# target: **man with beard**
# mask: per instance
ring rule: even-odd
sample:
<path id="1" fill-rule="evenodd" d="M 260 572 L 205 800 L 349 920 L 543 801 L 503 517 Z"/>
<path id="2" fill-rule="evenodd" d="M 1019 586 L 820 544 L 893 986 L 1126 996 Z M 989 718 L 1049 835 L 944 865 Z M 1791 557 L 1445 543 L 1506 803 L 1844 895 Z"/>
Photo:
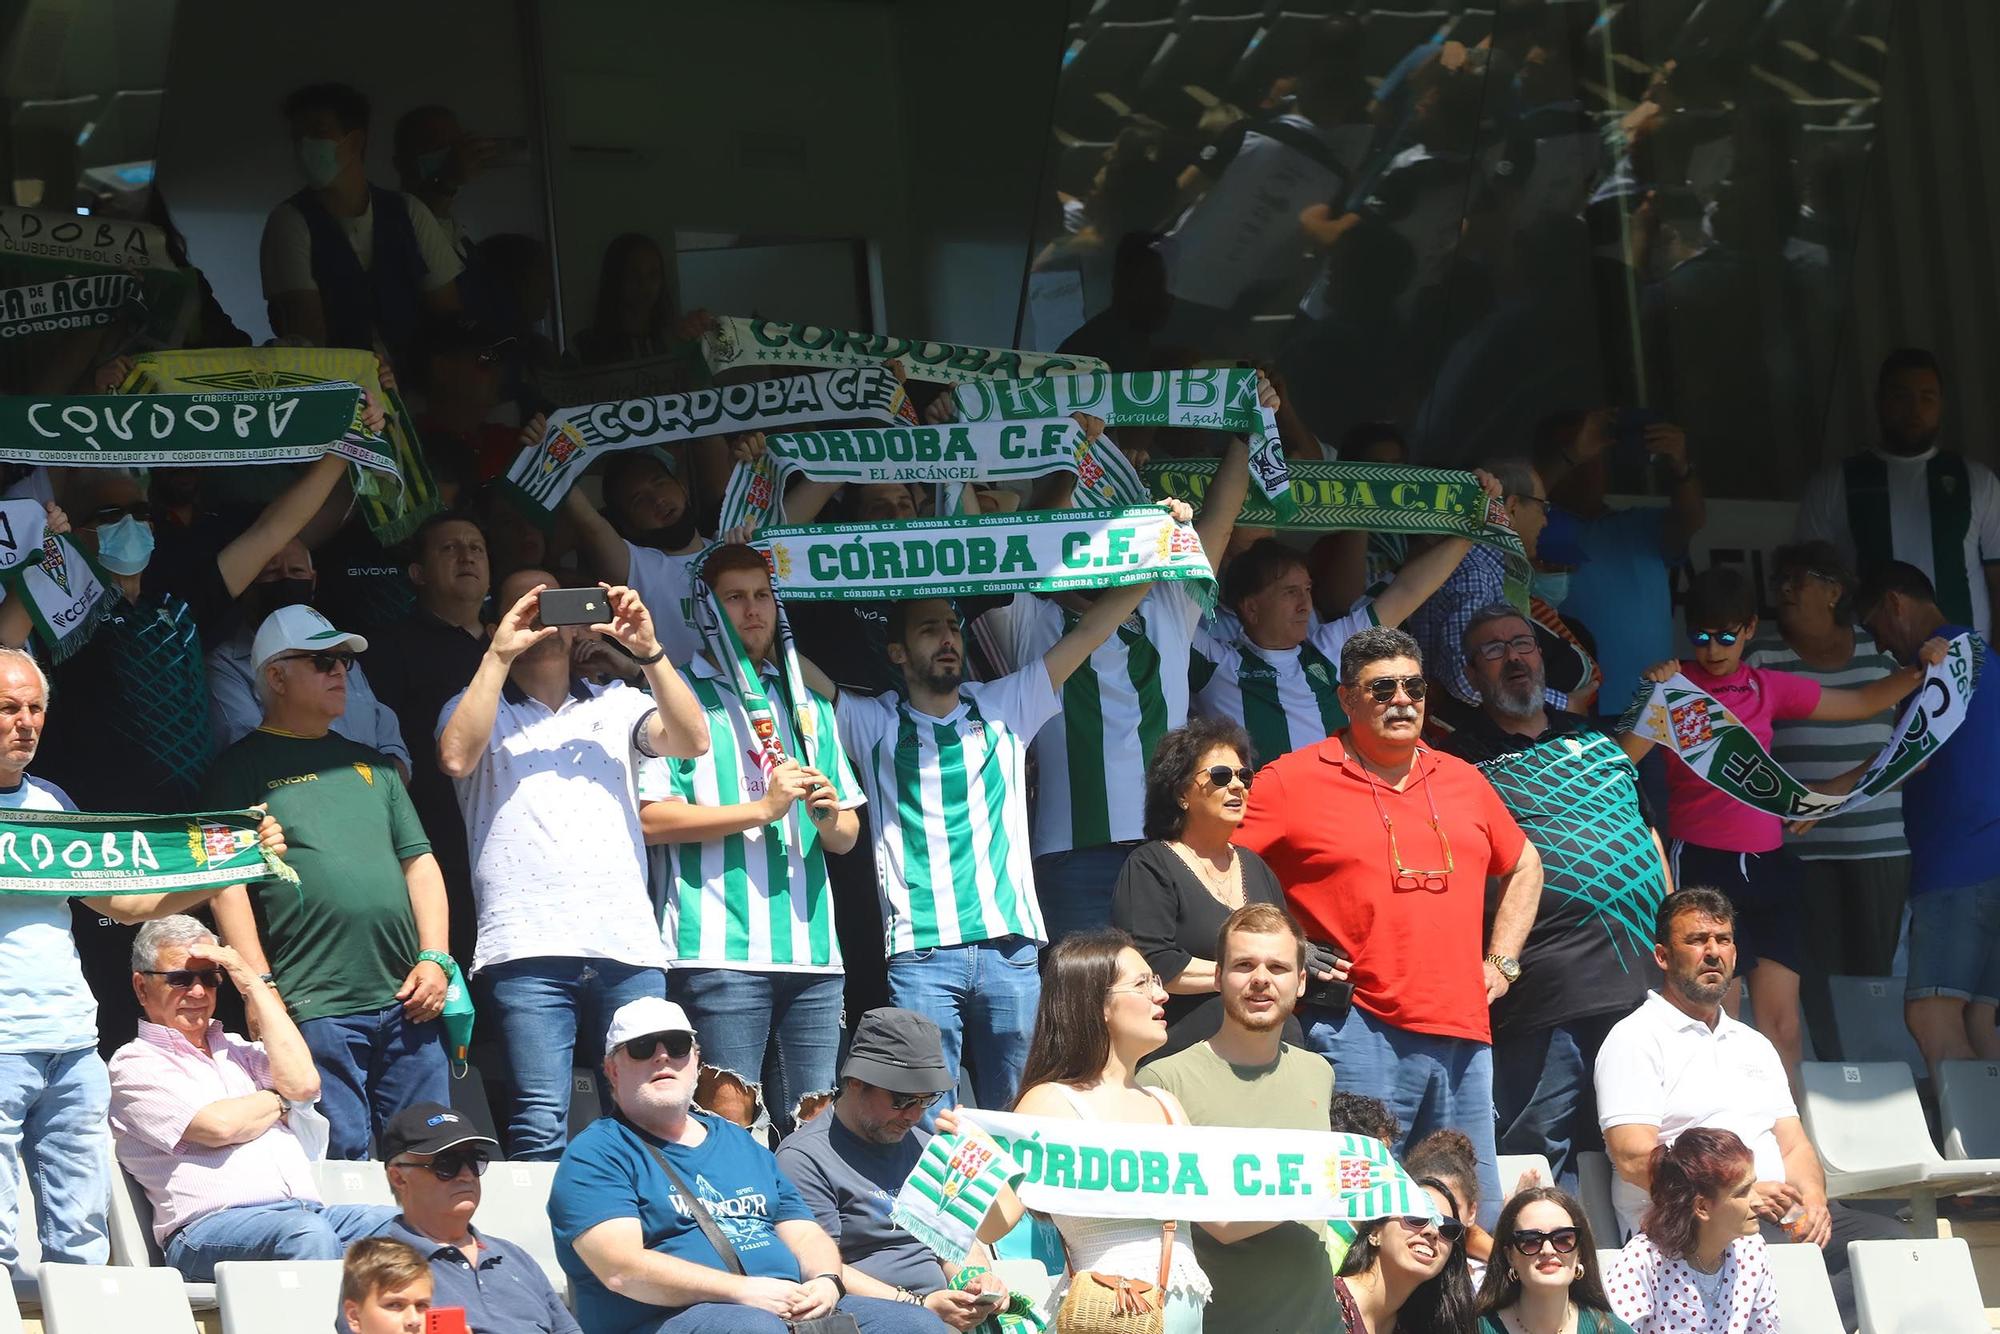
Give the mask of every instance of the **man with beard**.
<path id="1" fill-rule="evenodd" d="M 903 1303 L 847 1293 L 839 1248 L 813 1217 L 769 1150 L 733 1123 L 692 1105 L 701 1059 L 692 1026 L 678 1006 L 657 996 L 626 1002 L 613 1016 L 604 1040 L 603 1069 L 613 1108 L 583 1131 L 564 1153 L 547 1202 L 559 1260 L 571 1280 L 580 1323 L 595 1334 L 780 1334 L 840 1309 L 867 1334 L 933 1334 L 945 1328 L 934 1314 Z"/>
<path id="2" fill-rule="evenodd" d="M 1287 903 L 1313 939 L 1353 962 L 1334 973 L 1353 984 L 1352 1004 L 1306 1004 L 1299 1013 L 1308 1046 L 1336 1064 L 1344 1088 L 1388 1101 L 1403 1125 L 1403 1150 L 1441 1127 L 1459 1128 L 1471 1138 L 1477 1158 L 1483 1226 L 1493 1225 L 1503 1198 L 1495 1161 L 1489 1007 L 1521 976 L 1519 958 L 1542 893 L 1541 858 L 1493 789 L 1473 766 L 1421 744 L 1426 683 L 1420 649 L 1405 632 L 1376 626 L 1350 637 L 1341 649 L 1341 703 L 1352 724 L 1315 745 L 1280 758 L 1260 771 L 1235 842 L 1261 855 L 1286 889 Z M 1488 878 L 1498 881 L 1489 911 Z"/>
<path id="3" fill-rule="evenodd" d="M 1911 1234 L 1891 1217 L 1855 1210 L 1827 1199 L 1822 1165 L 1801 1124 L 1778 1053 L 1770 1041 L 1722 1011 L 1721 1002 L 1733 979 L 1736 960 L 1734 905 L 1713 888 L 1680 889 L 1663 900 L 1654 918 L 1654 960 L 1663 975 L 1661 988 L 1611 1030 L 1598 1055 L 1595 1080 L 1600 1121 L 1614 1169 L 1613 1197 L 1623 1228 L 1634 1231 L 1648 1202 L 1653 1147 L 1697 1126 L 1731 1130 L 1752 1150 L 1756 1174 L 1754 1209 L 1767 1242 L 1805 1241 L 1822 1246 L 1845 1330 L 1857 1324 L 1847 1246 L 1855 1240 L 1907 1239 Z M 1787 1228 L 1779 1225 L 1795 1208 L 1803 1212 Z"/>
<path id="4" fill-rule="evenodd" d="M 835 707 L 843 744 L 857 764 L 873 819 L 880 902 L 886 926 L 890 1002 L 929 1015 L 939 1023 L 948 1068 L 956 1075 L 969 1054 L 978 1106 L 1010 1106 L 1027 1051 L 1039 997 L 1038 944 L 1047 939 L 1030 863 L 1025 752 L 1035 733 L 1061 709 L 1063 685 L 1137 608 L 1154 584 L 1141 583 L 1105 591 L 1041 657 L 1016 672 L 982 684 L 964 681 L 965 634 L 954 605 L 942 596 L 895 602 L 887 631 L 889 657 L 903 672 L 908 693 L 870 697 L 840 690 Z M 808 664 L 807 680 L 818 693 L 835 695 L 834 683 Z M 1164 501 L 1178 523 L 1188 523 L 1192 513 L 1182 501 Z"/>
<path id="5" fill-rule="evenodd" d="M 1937 591 L 1937 603 L 1950 623 L 1972 626 L 1983 639 L 1993 637 L 1992 606 L 2000 586 L 2000 481 L 1986 465 L 1938 448 L 1942 406 L 1942 370 L 1928 349 L 1901 348 L 1886 356 L 1878 375 L 1876 403 L 1882 442 L 1877 446 L 1824 469 L 1807 485 L 1799 507 L 1795 540 L 1825 539 L 1834 543 L 1851 567 L 1865 578 L 1893 559 L 1921 569 Z"/>
<path id="6" fill-rule="evenodd" d="M 1317 1131 L 1328 1128 L 1335 1073 L 1323 1056 L 1285 1044 L 1281 1034 L 1306 988 L 1307 941 L 1292 917 L 1274 905 L 1252 903 L 1234 911 L 1220 930 L 1216 946 L 1217 984 L 1224 1016 L 1218 1032 L 1207 1040 L 1141 1068 L 1138 1082 L 1167 1090 L 1177 1098 L 1194 1124 Z M 1339 1328 L 1339 1308 L 1321 1226 L 1307 1223 L 1286 1223 L 1195 1228 L 1195 1253 L 1213 1288 L 1205 1322 L 1206 1329 L 1241 1334 Z"/>
<path id="7" fill-rule="evenodd" d="M 1440 744 L 1443 750 L 1477 765 L 1543 858 L 1544 881 L 1540 904 L 1520 959 L 1521 977 L 1492 1008 L 1494 1095 L 1500 1153 L 1546 1155 L 1562 1187 L 1576 1192 L 1576 1153 L 1600 1146 L 1589 1071 L 1608 1030 L 1645 998 L 1652 911 L 1671 886 L 1664 851 L 1648 821 L 1636 768 L 1615 741 L 1583 718 L 1546 706 L 1543 658 L 1531 623 L 1509 604 L 1496 604 L 1477 610 L 1462 637 L 1466 669 L 1481 696 L 1481 708 Z"/>
<path id="8" fill-rule="evenodd" d="M 604 513 L 592 506 L 580 487 L 572 487 L 563 502 L 561 515 L 575 526 L 580 549 L 599 578 L 612 585 L 630 585 L 647 605 L 661 643 L 675 663 L 691 660 L 701 647 L 694 625 L 700 557 L 709 542 L 700 532 L 686 487 L 662 458 L 648 449 L 612 454 L 602 476 Z M 545 418 L 537 416 L 522 432 L 523 441 L 540 439 Z"/>
<path id="9" fill-rule="evenodd" d="M 977 1299 L 979 1293 L 1005 1294 L 1005 1286 L 990 1269 L 959 1290 L 948 1285 L 959 1266 L 942 1264 L 935 1252 L 890 1218 L 891 1207 L 932 1137 L 918 1122 L 952 1083 L 936 1024 L 913 1011 L 884 1007 L 865 1013 L 856 1026 L 840 1076 L 841 1088 L 829 1112 L 807 1122 L 778 1146 L 777 1161 L 819 1222 L 840 1247 L 849 1291 L 924 1306 L 956 1329 L 973 1329 L 995 1309 Z"/>
<path id="10" fill-rule="evenodd" d="M 467 830 L 473 889 L 478 915 L 478 945 L 469 971 L 483 979 L 482 1009 L 497 1016 L 512 1082 L 507 1128 L 510 1159 L 554 1159 L 562 1150 L 577 1033 L 595 1033 L 591 1020 L 644 995 L 664 1000 L 667 958 L 647 892 L 643 839 L 637 810 L 636 767 L 641 757 L 704 755 L 710 738 L 702 711 L 656 638 L 652 621 L 636 591 L 622 586 L 604 590 L 609 619 L 587 629 L 609 637 L 639 664 L 651 694 L 617 684 L 600 690 L 575 674 L 572 658 L 585 627 L 541 625 L 539 595 L 558 581 L 545 571 L 515 572 L 500 585 L 503 614 L 470 685 L 445 706 L 438 723 L 437 752 L 440 769 L 454 780 Z"/>

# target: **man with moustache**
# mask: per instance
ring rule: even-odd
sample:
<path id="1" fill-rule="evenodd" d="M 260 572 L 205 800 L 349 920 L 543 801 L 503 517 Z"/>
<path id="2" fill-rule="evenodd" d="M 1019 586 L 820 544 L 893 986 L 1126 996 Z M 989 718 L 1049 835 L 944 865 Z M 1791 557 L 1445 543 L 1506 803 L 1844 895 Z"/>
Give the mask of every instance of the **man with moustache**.
<path id="1" fill-rule="evenodd" d="M 846 1292 L 840 1249 L 816 1221 L 770 1151 L 739 1126 L 692 1105 L 701 1060 L 692 1025 L 677 1005 L 656 996 L 625 1003 L 614 1015 L 604 1039 L 604 1070 L 613 1112 L 590 1125 L 566 1148 L 547 1204 L 560 1262 L 571 1278 L 580 1323 L 596 1334 L 786 1334 L 797 1323 L 844 1311 L 867 1334 L 938 1334 L 946 1328 L 936 1315 L 915 1306 Z"/>
<path id="2" fill-rule="evenodd" d="M 1731 1130 L 1752 1149 L 1757 1177 L 1755 1209 L 1768 1242 L 1807 1241 L 1822 1246 L 1845 1330 L 1857 1324 L 1847 1245 L 1856 1240 L 1907 1239 L 1911 1233 L 1890 1217 L 1855 1210 L 1827 1199 L 1823 1168 L 1799 1118 L 1780 1058 L 1770 1041 L 1721 1010 L 1736 968 L 1735 908 L 1725 895 L 1711 888 L 1690 888 L 1668 895 L 1655 914 L 1654 959 L 1663 976 L 1661 988 L 1611 1031 L 1598 1054 L 1595 1079 L 1600 1122 L 1614 1169 L 1613 1198 L 1623 1228 L 1633 1231 L 1647 1203 L 1653 1147 L 1695 1126 Z M 1803 1211 L 1787 1231 L 1779 1222 L 1796 1208 Z"/>
<path id="3" fill-rule="evenodd" d="M 1403 1150 L 1443 1126 L 1462 1129 L 1474 1143 L 1483 1226 L 1492 1226 L 1503 1198 L 1495 1160 L 1489 1008 L 1521 975 L 1520 956 L 1543 889 L 1541 858 L 1493 789 L 1470 764 L 1420 744 L 1427 681 L 1416 641 L 1400 630 L 1376 626 L 1348 638 L 1341 651 L 1341 703 L 1352 724 L 1319 743 L 1280 758 L 1260 771 L 1235 842 L 1256 852 L 1272 867 L 1310 938 L 1352 961 L 1335 975 L 1354 984 L 1351 1005 L 1307 1004 L 1299 1012 L 1308 1046 L 1335 1063 L 1344 1087 L 1388 1102 L 1404 1128 Z M 1499 881 L 1489 915 L 1488 878 Z"/>
<path id="4" fill-rule="evenodd" d="M 1307 940 L 1298 925 L 1281 908 L 1255 902 L 1233 911 L 1220 930 L 1216 946 L 1217 982 L 1223 1009 L 1222 1025 L 1212 1038 L 1140 1068 L 1138 1082 L 1172 1092 L 1195 1125 L 1323 1131 L 1328 1127 L 1335 1072 L 1324 1057 L 1286 1044 L 1281 1034 L 1306 988 Z M 1196 1226 L 1195 1253 L 1213 1288 L 1203 1326 L 1216 1334 L 1265 1334 L 1340 1327 L 1339 1309 L 1322 1226 L 1297 1222 Z"/>
<path id="5" fill-rule="evenodd" d="M 1589 1071 L 1609 1028 L 1645 998 L 1652 913 L 1672 881 L 1658 836 L 1650 827 L 1636 768 L 1615 741 L 1583 717 L 1547 706 L 1542 652 L 1531 621 L 1504 602 L 1475 610 L 1462 638 L 1464 667 L 1480 695 L 1480 707 L 1441 743 L 1441 750 L 1477 765 L 1542 857 L 1544 876 L 1540 904 L 1520 958 L 1520 980 L 1492 1007 L 1494 1095 L 1500 1153 L 1545 1155 L 1562 1187 L 1576 1191 L 1576 1153 L 1600 1146 Z"/>

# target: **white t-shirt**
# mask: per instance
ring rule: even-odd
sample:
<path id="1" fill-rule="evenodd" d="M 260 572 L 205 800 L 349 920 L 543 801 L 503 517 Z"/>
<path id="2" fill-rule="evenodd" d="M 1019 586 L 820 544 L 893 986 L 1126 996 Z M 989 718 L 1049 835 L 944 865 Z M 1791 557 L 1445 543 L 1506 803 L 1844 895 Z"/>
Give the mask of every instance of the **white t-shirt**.
<path id="1" fill-rule="evenodd" d="M 95 1047 L 97 1040 L 97 1005 L 84 979 L 72 931 L 70 899 L 58 895 L 0 895 L 0 1053 L 67 1052 Z M 0 791 L 0 809 L 73 811 L 78 808 L 59 787 L 25 775 L 19 787 Z"/>
<path id="2" fill-rule="evenodd" d="M 260 245 L 260 268 L 264 295 L 268 301 L 288 293 L 319 290 L 312 271 L 311 236 L 305 217 L 288 201 L 275 207 L 268 217 Z M 434 291 L 456 280 L 464 267 L 446 231 L 419 198 L 402 193 L 425 269 L 424 291 Z M 337 218 L 364 272 L 373 269 L 373 225 L 372 200 L 360 215 L 350 218 Z"/>
<path id="3" fill-rule="evenodd" d="M 1785 1181 L 1785 1166 L 1774 1128 L 1779 1120 L 1798 1116 L 1781 1061 L 1770 1041 L 1722 1012 L 1714 1029 L 1675 1007 L 1655 990 L 1638 1009 L 1617 1024 L 1606 1037 L 1597 1058 L 1594 1082 L 1602 1130 L 1625 1125 L 1658 1126 L 1661 1142 L 1670 1142 L 1688 1128 L 1705 1127 L 1734 1131 L 1752 1151 L 1758 1180 Z M 1613 1199 L 1623 1226 L 1633 1232 L 1648 1202 L 1647 1193 L 1618 1176 L 1613 1182 Z"/>
<path id="4" fill-rule="evenodd" d="M 502 691 L 486 751 L 468 777 L 453 781 L 466 828 L 479 938 L 472 971 L 525 957 L 607 958 L 638 967 L 666 967 L 669 961 L 648 895 L 644 841 L 637 813 L 635 730 L 656 708 L 649 694 L 617 684 L 603 690 L 578 682 L 555 712 L 509 683 Z M 464 691 L 443 706 L 435 729 L 441 735 Z"/>

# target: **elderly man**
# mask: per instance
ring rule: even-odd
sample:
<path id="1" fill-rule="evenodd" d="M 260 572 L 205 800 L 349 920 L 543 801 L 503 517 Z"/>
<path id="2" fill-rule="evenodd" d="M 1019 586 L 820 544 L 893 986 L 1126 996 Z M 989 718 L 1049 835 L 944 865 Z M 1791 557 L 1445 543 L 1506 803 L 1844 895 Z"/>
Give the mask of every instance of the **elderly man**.
<path id="1" fill-rule="evenodd" d="M 472 1220 L 481 1200 L 481 1178 L 500 1145 L 478 1131 L 465 1116 L 435 1102 L 410 1106 L 393 1117 L 381 1136 L 381 1151 L 389 1183 L 400 1210 L 381 1235 L 407 1244 L 429 1261 L 437 1306 L 463 1308 L 468 1328 L 480 1334 L 581 1334 L 580 1328 L 536 1260 L 520 1246 L 474 1228 Z"/>
<path id="2" fill-rule="evenodd" d="M 565 1151 L 548 1203 L 562 1267 L 571 1277 L 581 1323 L 596 1334 L 786 1334 L 793 1324 L 843 1310 L 870 1334 L 933 1334 L 946 1328 L 934 1314 L 916 1307 L 846 1292 L 839 1249 L 807 1208 L 768 1150 L 731 1122 L 693 1107 L 700 1060 L 692 1026 L 677 1004 L 647 996 L 620 1007 L 608 1028 L 603 1069 L 616 1113 L 591 1123 Z"/>
<path id="3" fill-rule="evenodd" d="M 506 606 L 470 685 L 446 705 L 437 723 L 439 767 L 454 780 L 466 825 L 478 921 L 478 950 L 472 963 L 499 1024 L 513 1080 L 507 1139 L 511 1158 L 548 1160 L 562 1154 L 577 1033 L 595 1031 L 585 1015 L 607 1013 L 640 996 L 665 997 L 666 951 L 647 891 L 645 854 L 636 793 L 636 768 L 642 757 L 701 757 L 710 745 L 704 713 L 655 637 L 653 620 L 637 593 L 623 585 L 606 589 L 607 621 L 592 625 L 640 663 L 650 693 L 617 685 L 600 690 L 576 675 L 572 662 L 584 627 L 541 625 L 539 594 L 556 582 L 547 572 L 530 569 L 508 576 L 499 591 Z"/>
<path id="4" fill-rule="evenodd" d="M 973 1278 L 962 1291 L 949 1285 L 958 1265 L 943 1266 L 935 1253 L 890 1219 L 890 1208 L 932 1135 L 917 1124 L 952 1083 L 937 1025 L 913 1011 L 885 1006 L 865 1013 L 855 1027 L 831 1112 L 809 1121 L 780 1144 L 776 1159 L 822 1227 L 838 1245 L 849 1292 L 922 1305 L 957 1330 L 973 1329 L 991 1314 L 1006 1288 L 991 1271 Z M 995 1294 L 982 1303 L 975 1294 Z"/>
<path id="5" fill-rule="evenodd" d="M 1892 1219 L 1827 1200 L 1823 1168 L 1797 1114 L 1782 1062 L 1770 1040 L 1726 1015 L 1720 1002 L 1732 983 L 1736 961 L 1734 905 L 1719 890 L 1682 889 L 1663 900 L 1654 917 L 1654 957 L 1662 987 L 1612 1029 L 1599 1051 L 1595 1073 L 1596 1099 L 1604 1138 L 1616 1172 L 1612 1196 L 1623 1228 L 1633 1231 L 1648 1201 L 1651 1150 L 1693 1127 L 1728 1129 L 1740 1136 L 1753 1153 L 1756 1176 L 1754 1211 L 1769 1242 L 1806 1241 L 1822 1246 L 1845 1330 L 1857 1326 L 1847 1246 L 1855 1240 L 1907 1239 L 1910 1232 Z M 1802 1211 L 1789 1230 L 1779 1225 L 1795 1209 Z"/>
<path id="6" fill-rule="evenodd" d="M 1379 627 L 1351 636 L 1341 651 L 1341 702 L 1352 725 L 1317 744 L 1274 761 L 1261 770 L 1235 841 L 1261 855 L 1285 887 L 1288 903 L 1314 941 L 1332 946 L 1353 964 L 1334 971 L 1354 984 L 1352 1003 L 1343 1009 L 1307 1004 L 1299 1012 L 1309 1045 L 1335 1063 L 1345 1089 L 1380 1097 L 1395 1110 L 1404 1127 L 1403 1149 L 1441 1126 L 1459 1127 L 1471 1137 L 1479 1163 L 1482 1226 L 1492 1226 L 1502 1199 L 1495 1164 L 1489 1007 L 1520 975 L 1519 959 L 1541 892 L 1541 860 L 1493 789 L 1472 766 L 1420 744 L 1426 683 L 1417 643 L 1402 631 Z M 1500 880 L 1489 929 L 1487 878 Z"/>
<path id="7" fill-rule="evenodd" d="M 325 1206 L 319 1200 L 309 1157 L 291 1123 L 322 1091 L 312 1054 L 277 994 L 242 957 L 190 916 L 169 916 L 142 926 L 133 946 L 132 984 L 146 1017 L 110 1062 L 110 1121 L 120 1165 L 143 1187 L 152 1206 L 154 1233 L 169 1263 L 189 1280 L 211 1281 L 216 1263 L 227 1260 L 340 1259 L 348 1242 L 379 1233 L 395 1212 L 383 1206 Z M 226 973 L 261 1040 L 249 1042 L 229 1034 L 213 1018 L 218 989 Z"/>
<path id="8" fill-rule="evenodd" d="M 275 612 L 259 627 L 252 650 L 263 707 L 263 725 L 218 757 L 204 786 L 208 803 L 227 808 L 264 800 L 290 828 L 291 857 L 302 883 L 231 887 L 215 901 L 215 920 L 224 939 L 280 989 L 319 1067 L 333 1159 L 367 1159 L 372 1140 L 395 1112 L 415 1101 L 439 1101 L 448 1094 L 447 1057 L 440 1018 L 452 966 L 443 880 L 400 775 L 382 754 L 330 731 L 346 703 L 346 673 L 366 640 L 338 630 L 310 607 L 288 606 Z"/>
<path id="9" fill-rule="evenodd" d="M 0 1009 L 0 1266 L 19 1271 L 16 1196 L 24 1162 L 35 1165 L 30 1174 L 43 1258 L 64 1263 L 108 1263 L 109 1082 L 97 1046 L 98 1005 L 85 979 L 72 929 L 71 903 L 60 896 L 0 895 L 0 974 L 9 979 L 10 1003 Z M 0 647 L 0 810 L 76 810 L 63 790 L 26 773 L 37 754 L 49 705 L 49 684 L 32 656 L 18 649 Z M 125 924 L 181 911 L 209 900 L 215 890 L 123 895 L 80 899 L 91 911 Z M 267 848 L 285 851 L 279 822 L 267 817 L 259 835 Z"/>
<path id="10" fill-rule="evenodd" d="M 1542 656 L 1532 623 L 1504 602 L 1476 610 L 1462 638 L 1465 667 L 1481 698 L 1481 707 L 1440 745 L 1446 752 L 1477 765 L 1543 858 L 1541 901 L 1520 958 L 1521 977 L 1492 1008 L 1495 1104 L 1501 1153 L 1546 1155 L 1560 1185 L 1576 1191 L 1576 1153 L 1598 1147 L 1597 1118 L 1589 1071 L 1609 1028 L 1643 1001 L 1650 971 L 1650 916 L 1672 885 L 1664 850 L 1650 826 L 1636 768 L 1617 743 L 1582 717 L 1547 706 Z"/>

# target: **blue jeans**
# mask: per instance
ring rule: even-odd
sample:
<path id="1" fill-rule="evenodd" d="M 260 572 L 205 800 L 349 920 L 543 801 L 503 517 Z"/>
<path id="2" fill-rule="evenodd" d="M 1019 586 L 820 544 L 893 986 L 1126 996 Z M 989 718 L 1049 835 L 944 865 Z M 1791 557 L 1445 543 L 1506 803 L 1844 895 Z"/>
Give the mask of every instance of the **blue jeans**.
<path id="1" fill-rule="evenodd" d="M 687 1307 L 648 1328 L 648 1334 L 788 1334 L 792 1326 L 778 1316 L 733 1303 L 702 1303 Z M 926 1309 L 894 1301 L 851 1295 L 840 1300 L 837 1309 L 852 1316 L 863 1334 L 938 1334 L 951 1328 Z"/>
<path id="2" fill-rule="evenodd" d="M 1035 857 L 1033 867 L 1037 898 L 1051 945 L 1070 935 L 1110 925 L 1113 888 L 1125 862 L 1137 844 L 1112 843 Z"/>
<path id="3" fill-rule="evenodd" d="M 407 1022 L 400 1002 L 376 1012 L 305 1020 L 297 1025 L 313 1056 L 321 1080 L 320 1109 L 330 1124 L 328 1159 L 365 1160 L 389 1119 L 405 1107 L 421 1102 L 449 1103 L 449 1069 L 442 1021 Z"/>
<path id="4" fill-rule="evenodd" d="M 602 1055 L 602 1039 L 613 1013 L 626 1002 L 648 996 L 665 998 L 667 977 L 662 969 L 632 966 L 608 959 L 539 957 L 492 965 L 479 973 L 487 988 L 486 1011 L 497 1017 L 511 1075 L 507 1133 L 509 1159 L 556 1161 L 565 1147 L 572 1067 L 578 1062 L 595 1065 Z"/>
<path id="5" fill-rule="evenodd" d="M 1479 1225 L 1491 1231 L 1502 1204 L 1495 1154 L 1492 1048 L 1483 1043 L 1398 1029 L 1352 1006 L 1341 1019 L 1320 1008 L 1301 1008 L 1298 1013 L 1310 1048 L 1332 1061 L 1340 1090 L 1379 1098 L 1390 1106 L 1403 1129 L 1402 1141 L 1394 1147 L 1399 1158 L 1433 1131 L 1448 1127 L 1462 1130 L 1472 1142 L 1476 1158 L 1480 1202 L 1477 1210 Z"/>
<path id="6" fill-rule="evenodd" d="M 1593 1072 L 1597 1054 L 1610 1029 L 1623 1015 L 1605 1014 L 1496 1038 L 1492 1051 L 1494 1104 L 1498 1126 L 1497 1149 L 1507 1154 L 1541 1154 L 1547 1157 L 1557 1184 L 1574 1196 L 1578 1193 L 1577 1153 L 1602 1148 L 1594 1091 Z"/>
<path id="7" fill-rule="evenodd" d="M 762 1085 L 764 1104 L 781 1131 L 792 1125 L 792 1112 L 801 1096 L 835 1088 L 845 981 L 840 974 L 737 970 L 722 968 L 674 969 L 669 978 L 670 989 L 686 1010 L 702 1047 L 702 1063 L 735 1072 L 750 1083 Z"/>
<path id="8" fill-rule="evenodd" d="M 351 1242 L 379 1234 L 398 1213 L 393 1205 L 323 1205 L 315 1201 L 288 1200 L 265 1204 L 228 1208 L 198 1219 L 171 1235 L 164 1249 L 165 1260 L 189 1281 L 213 1281 L 215 1264 L 231 1260 L 340 1260 Z"/>
<path id="9" fill-rule="evenodd" d="M 961 1054 L 969 1042 L 976 1054 L 972 1067 L 973 1092 L 980 1107 L 999 1110 L 1011 1105 L 1025 1060 L 1041 993 L 1036 943 L 1018 935 L 992 941 L 894 954 L 888 962 L 889 1003 L 927 1015 L 939 1025 L 946 1067 L 956 1077 L 961 1070 Z M 936 1109 L 956 1104 L 956 1092 L 948 1090 Z"/>
<path id="10" fill-rule="evenodd" d="M 109 1084 L 105 1065 L 93 1048 L 68 1053 L 0 1053 L 0 1263 L 16 1274 L 20 1270 L 15 1201 L 24 1164 L 33 1189 L 43 1260 L 56 1262 L 103 1265 L 109 1263 L 107 1220 L 113 1151 L 108 1122 Z"/>

